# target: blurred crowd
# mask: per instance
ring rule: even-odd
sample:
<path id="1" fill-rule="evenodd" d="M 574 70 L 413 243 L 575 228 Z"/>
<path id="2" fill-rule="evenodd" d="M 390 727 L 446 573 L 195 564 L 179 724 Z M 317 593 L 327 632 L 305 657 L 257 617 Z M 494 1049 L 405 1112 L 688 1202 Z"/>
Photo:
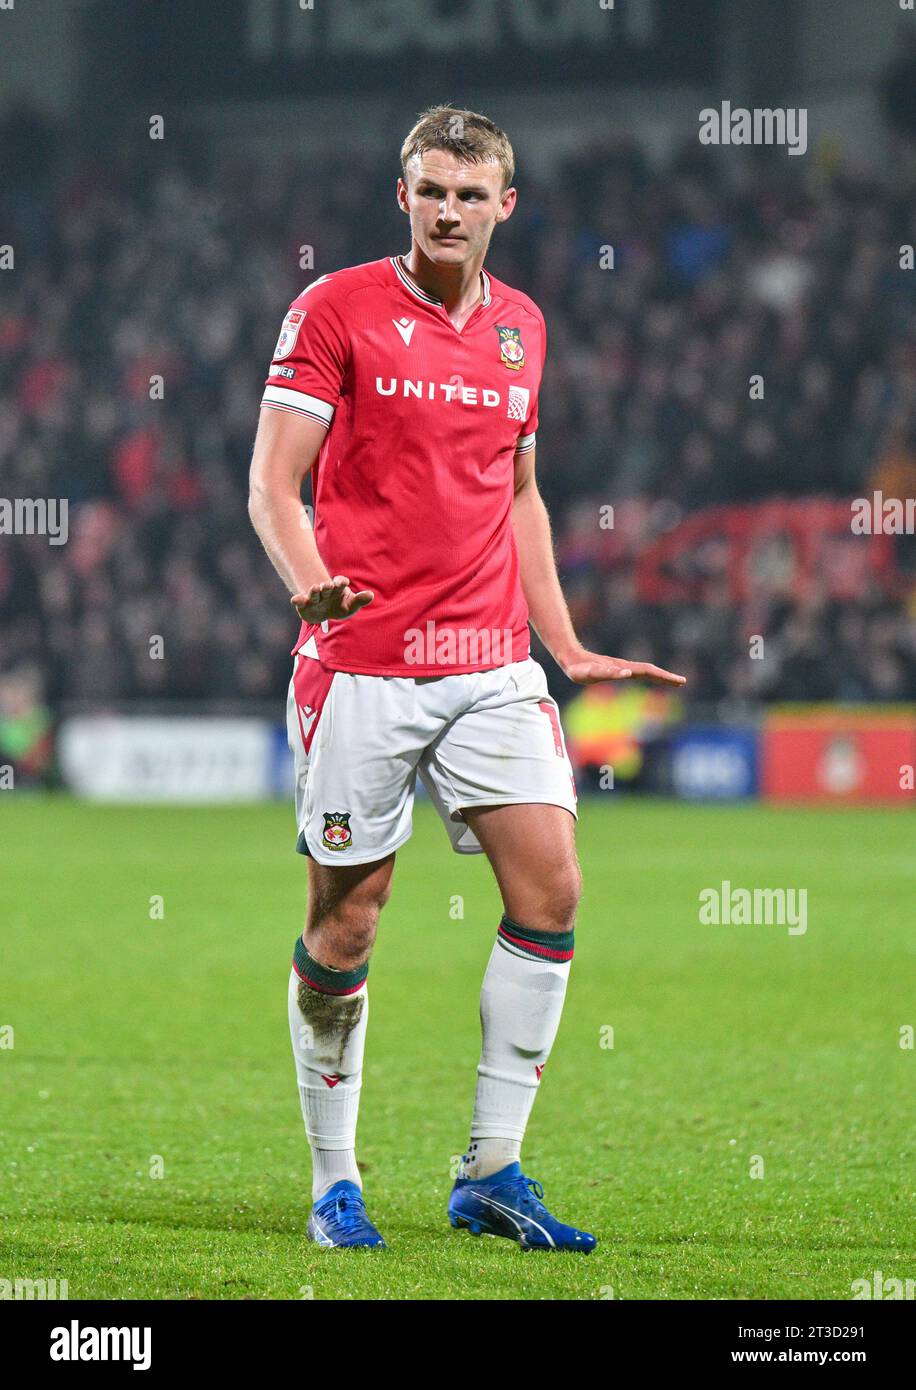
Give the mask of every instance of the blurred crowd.
<path id="1" fill-rule="evenodd" d="M 648 658 L 688 674 L 692 701 L 740 704 L 781 699 L 916 699 L 916 573 L 910 536 L 895 541 L 896 584 L 884 587 L 869 574 L 838 596 L 827 579 L 797 592 L 792 569 L 736 602 L 724 582 L 701 601 L 647 602 L 635 577 L 639 550 L 704 508 L 774 497 L 916 496 L 916 271 L 900 269 L 900 246 L 916 241 L 916 208 L 852 170 L 783 160 L 726 182 L 717 159 L 695 146 L 659 169 L 628 139 L 614 139 L 583 152 L 542 183 L 528 177 L 520 147 L 517 212 L 495 234 L 487 269 L 535 298 L 548 322 L 548 357 L 540 399 L 538 470 L 575 619 L 586 645 L 633 659 Z M 174 153 L 153 143 L 141 166 L 134 154 L 35 164 L 36 131 L 5 131 L 11 174 L 0 191 L 5 241 L 16 248 L 0 308 L 0 496 L 69 498 L 69 542 L 53 547 L 43 536 L 0 536 L 0 738 L 6 688 L 21 704 L 24 681 L 47 704 L 133 700 L 280 701 L 285 693 L 296 621 L 246 516 L 247 469 L 266 369 L 287 304 L 317 274 L 409 249 L 409 225 L 393 199 L 397 162 L 350 154 L 338 161 Z M 751 635 L 765 636 L 764 659 L 748 659 Z M 621 522 L 596 546 L 610 505 Z M 299 268 L 304 246 L 314 249 L 313 270 Z"/>

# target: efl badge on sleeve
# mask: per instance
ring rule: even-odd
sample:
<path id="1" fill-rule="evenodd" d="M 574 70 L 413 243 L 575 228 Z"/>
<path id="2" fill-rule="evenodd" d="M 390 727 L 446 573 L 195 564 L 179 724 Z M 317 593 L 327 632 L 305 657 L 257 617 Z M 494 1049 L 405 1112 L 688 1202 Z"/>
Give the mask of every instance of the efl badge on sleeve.
<path id="1" fill-rule="evenodd" d="M 281 360 L 291 353 L 295 345 L 301 324 L 307 312 L 302 310 L 292 310 L 286 316 L 283 322 L 272 360 Z"/>
<path id="2" fill-rule="evenodd" d="M 520 330 L 516 328 L 496 325 L 499 336 L 500 350 L 500 359 L 505 366 L 512 370 L 521 370 L 525 364 L 525 352 L 520 335 Z"/>
<path id="3" fill-rule="evenodd" d="M 352 843 L 352 833 L 349 826 L 350 813 L 323 813 L 325 824 L 322 837 L 323 844 L 330 850 L 341 851 L 350 848 Z"/>

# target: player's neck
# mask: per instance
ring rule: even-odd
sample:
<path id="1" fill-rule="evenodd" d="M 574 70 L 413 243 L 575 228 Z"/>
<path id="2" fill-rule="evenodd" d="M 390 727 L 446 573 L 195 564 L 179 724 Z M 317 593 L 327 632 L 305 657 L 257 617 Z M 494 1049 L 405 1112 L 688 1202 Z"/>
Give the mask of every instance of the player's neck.
<path id="1" fill-rule="evenodd" d="M 409 254 L 401 257 L 401 263 L 424 292 L 442 301 L 449 313 L 470 311 L 483 298 L 483 284 L 481 274 L 481 264 L 474 262 L 456 266 L 439 266 L 430 261 L 414 243 Z"/>

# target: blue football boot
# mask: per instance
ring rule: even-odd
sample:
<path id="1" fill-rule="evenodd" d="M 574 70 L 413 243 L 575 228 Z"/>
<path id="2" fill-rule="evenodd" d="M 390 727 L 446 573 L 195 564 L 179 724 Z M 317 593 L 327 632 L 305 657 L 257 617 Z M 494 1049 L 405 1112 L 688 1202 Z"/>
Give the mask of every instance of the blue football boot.
<path id="1" fill-rule="evenodd" d="M 314 1205 L 308 1219 L 306 1236 L 324 1248 L 359 1247 L 376 1247 L 387 1248 L 383 1238 L 368 1218 L 362 1193 L 357 1185 L 347 1179 L 334 1184 Z"/>
<path id="2" fill-rule="evenodd" d="M 506 1237 L 516 1241 L 524 1250 L 543 1249 L 589 1252 L 597 1245 L 597 1237 L 557 1221 L 542 1203 L 543 1189 L 540 1183 L 524 1176 L 517 1161 L 484 1179 L 457 1179 L 449 1199 L 448 1214 L 452 1228 L 468 1228 L 473 1235 L 483 1234 Z"/>

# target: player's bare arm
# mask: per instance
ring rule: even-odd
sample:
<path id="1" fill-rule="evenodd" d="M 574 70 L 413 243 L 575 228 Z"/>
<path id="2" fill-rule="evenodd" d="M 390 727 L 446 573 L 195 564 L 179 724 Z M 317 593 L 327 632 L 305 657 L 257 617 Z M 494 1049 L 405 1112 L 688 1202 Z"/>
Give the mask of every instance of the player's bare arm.
<path id="1" fill-rule="evenodd" d="M 320 556 L 301 499 L 302 484 L 316 461 L 327 432 L 323 424 L 265 406 L 261 411 L 250 471 L 248 511 L 253 525 L 277 573 L 292 593 L 291 602 L 302 620 L 312 623 L 350 618 L 375 597 L 369 589 L 355 593 L 350 587 L 348 575 L 330 576 Z"/>
<path id="2" fill-rule="evenodd" d="M 521 581 L 532 625 L 546 648 L 569 679 L 582 684 L 636 677 L 660 684 L 684 685 L 686 678 L 649 663 L 628 661 L 589 652 L 577 639 L 557 573 L 548 514 L 536 484 L 535 467 L 536 449 L 515 455 L 515 488 L 512 517 L 513 527 L 519 558 Z"/>

